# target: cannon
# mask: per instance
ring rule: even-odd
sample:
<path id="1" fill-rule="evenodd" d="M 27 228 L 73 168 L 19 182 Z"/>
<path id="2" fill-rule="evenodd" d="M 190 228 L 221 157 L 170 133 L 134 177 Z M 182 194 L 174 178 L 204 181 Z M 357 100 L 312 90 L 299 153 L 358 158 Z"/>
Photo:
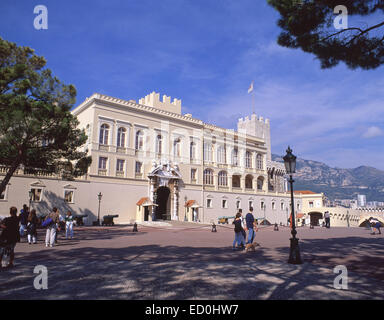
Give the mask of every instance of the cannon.
<path id="1" fill-rule="evenodd" d="M 76 222 L 77 227 L 78 226 L 82 226 L 84 225 L 83 218 L 89 217 L 88 216 L 87 214 L 83 214 L 81 215 L 75 215 L 74 218 Z"/>
<path id="2" fill-rule="evenodd" d="M 119 215 L 107 215 L 103 217 L 102 225 L 105 226 L 113 226 L 114 224 L 113 219 L 119 217 Z"/>

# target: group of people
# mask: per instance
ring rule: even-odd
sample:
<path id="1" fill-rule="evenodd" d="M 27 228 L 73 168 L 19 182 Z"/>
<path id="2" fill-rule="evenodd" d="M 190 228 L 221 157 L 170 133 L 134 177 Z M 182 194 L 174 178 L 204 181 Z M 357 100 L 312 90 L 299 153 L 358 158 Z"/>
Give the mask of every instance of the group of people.
<path id="1" fill-rule="evenodd" d="M 23 210 L 22 208 L 18 217 L 17 214 L 18 211 L 16 207 L 10 207 L 10 216 L 0 221 L 0 267 L 2 267 L 2 261 L 4 256 L 9 256 L 9 262 L 7 267 L 13 267 L 14 261 L 14 250 L 17 243 L 21 241 L 21 238 L 27 236 L 27 240 L 30 245 L 37 243 L 37 230 L 40 223 L 44 227 L 46 227 L 46 234 L 45 243 L 46 247 L 53 247 L 57 241 L 57 232 L 61 230 L 61 224 L 65 224 L 66 239 L 73 239 L 73 228 L 75 220 L 71 212 L 68 210 L 64 219 L 59 213 L 59 211 L 55 206 L 52 210 L 41 222 L 37 215 L 35 208 L 30 211 L 27 205 L 23 205 Z"/>
<path id="2" fill-rule="evenodd" d="M 254 240 L 257 229 L 257 223 L 253 215 L 253 209 L 254 208 L 250 207 L 248 212 L 245 217 L 245 220 L 242 216 L 242 212 L 241 208 L 236 215 L 234 221 L 233 220 L 235 234 L 235 238 L 233 242 L 233 250 L 239 249 L 244 250 L 246 244 L 252 244 Z M 246 231 L 248 231 L 248 236 L 247 238 Z M 247 239 L 247 242 L 244 241 Z"/>

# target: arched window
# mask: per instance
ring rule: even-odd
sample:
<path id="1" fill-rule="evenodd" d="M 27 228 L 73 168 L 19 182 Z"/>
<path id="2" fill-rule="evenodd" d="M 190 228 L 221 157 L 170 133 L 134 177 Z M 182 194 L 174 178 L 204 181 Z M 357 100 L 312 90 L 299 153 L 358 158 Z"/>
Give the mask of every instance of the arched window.
<path id="1" fill-rule="evenodd" d="M 235 188 L 240 188 L 241 186 L 241 181 L 240 183 L 241 177 L 240 175 L 233 175 L 232 178 L 232 187 Z"/>
<path id="2" fill-rule="evenodd" d="M 226 162 L 226 152 L 225 147 L 221 146 L 219 146 L 217 150 L 217 163 L 220 164 L 225 164 Z"/>
<path id="3" fill-rule="evenodd" d="M 252 168 L 252 155 L 250 151 L 246 151 L 245 156 L 245 167 L 248 168 Z"/>
<path id="4" fill-rule="evenodd" d="M 176 157 L 180 157 L 181 155 L 181 142 L 180 138 L 178 138 L 174 140 L 174 156 Z"/>
<path id="5" fill-rule="evenodd" d="M 117 146 L 120 147 L 125 147 L 126 135 L 126 129 L 122 127 L 121 126 L 118 130 L 117 135 Z"/>
<path id="6" fill-rule="evenodd" d="M 238 166 L 238 149 L 236 148 L 234 148 L 232 152 L 232 165 L 234 166 Z"/>
<path id="7" fill-rule="evenodd" d="M 160 135 L 157 135 L 156 140 L 156 154 L 161 155 L 162 153 L 162 135 L 158 134 Z"/>
<path id="8" fill-rule="evenodd" d="M 213 174 L 213 170 L 209 169 L 205 169 L 204 172 L 204 176 L 203 174 L 204 180 L 204 184 L 211 185 L 215 184 L 214 183 Z"/>
<path id="9" fill-rule="evenodd" d="M 262 170 L 263 170 L 263 158 L 261 154 L 257 154 L 256 163 L 257 161 L 257 169 Z"/>
<path id="10" fill-rule="evenodd" d="M 138 150 L 143 150 L 144 144 L 144 135 L 142 131 L 140 130 L 139 129 L 136 133 L 135 145 L 135 149 Z"/>
<path id="11" fill-rule="evenodd" d="M 263 189 L 264 179 L 263 177 L 259 177 L 257 180 L 257 190 L 260 191 Z"/>
<path id="12" fill-rule="evenodd" d="M 211 162 L 212 162 L 212 144 L 210 143 L 204 143 L 204 161 Z"/>
<path id="13" fill-rule="evenodd" d="M 226 186 L 228 185 L 228 181 L 227 172 L 225 171 L 220 171 L 218 175 L 218 185 L 221 186 Z"/>
<path id="14" fill-rule="evenodd" d="M 247 175 L 245 179 L 245 187 L 248 189 L 253 189 L 253 176 L 251 175 Z"/>
<path id="15" fill-rule="evenodd" d="M 109 133 L 109 129 L 110 129 L 109 125 L 105 124 L 102 124 L 100 128 L 100 132 L 99 143 L 103 145 L 108 145 Z"/>

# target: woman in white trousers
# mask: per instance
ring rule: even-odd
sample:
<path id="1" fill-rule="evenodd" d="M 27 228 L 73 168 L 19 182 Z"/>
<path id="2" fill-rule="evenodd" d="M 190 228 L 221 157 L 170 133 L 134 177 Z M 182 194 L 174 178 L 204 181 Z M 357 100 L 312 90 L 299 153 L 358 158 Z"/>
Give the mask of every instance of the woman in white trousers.
<path id="1" fill-rule="evenodd" d="M 74 217 L 73 217 L 71 212 L 69 211 L 67 211 L 67 214 L 65 218 L 66 228 L 66 238 L 67 240 L 69 236 L 72 240 L 73 238 L 73 231 Z"/>

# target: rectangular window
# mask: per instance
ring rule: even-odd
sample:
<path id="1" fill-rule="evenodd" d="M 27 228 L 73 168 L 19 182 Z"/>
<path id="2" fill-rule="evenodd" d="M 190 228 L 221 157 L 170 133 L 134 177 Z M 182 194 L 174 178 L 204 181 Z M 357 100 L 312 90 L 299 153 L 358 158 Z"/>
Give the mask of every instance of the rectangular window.
<path id="1" fill-rule="evenodd" d="M 227 208 L 228 207 L 227 204 L 227 200 L 223 199 L 222 202 L 222 208 Z"/>
<path id="2" fill-rule="evenodd" d="M 314 203 L 312 202 L 313 201 L 309 202 L 309 207 L 312 208 L 314 207 Z"/>
<path id="3" fill-rule="evenodd" d="M 141 174 L 142 172 L 142 163 L 137 161 L 135 165 L 135 173 L 137 174 Z"/>
<path id="4" fill-rule="evenodd" d="M 68 203 L 74 203 L 74 191 L 72 190 L 65 190 L 64 193 L 64 201 Z"/>
<path id="5" fill-rule="evenodd" d="M 32 196 L 32 201 L 36 202 L 40 202 L 42 198 L 42 188 L 31 188 Z"/>
<path id="6" fill-rule="evenodd" d="M 191 179 L 192 181 L 196 181 L 196 171 L 198 170 L 194 169 L 191 169 Z"/>
<path id="7" fill-rule="evenodd" d="M 212 199 L 207 199 L 207 208 L 212 208 Z"/>
<path id="8" fill-rule="evenodd" d="M 124 168 L 125 162 L 124 160 L 118 159 L 116 165 L 116 171 L 119 172 L 124 172 Z"/>
<path id="9" fill-rule="evenodd" d="M 263 210 L 265 206 L 264 202 L 262 200 L 260 204 L 260 209 Z"/>
<path id="10" fill-rule="evenodd" d="M 100 157 L 99 160 L 99 169 L 104 170 L 106 170 L 107 166 L 107 158 L 105 157 Z"/>
<path id="11" fill-rule="evenodd" d="M 236 202 L 236 208 L 239 209 L 241 208 L 241 202 L 242 201 L 238 200 Z"/>

